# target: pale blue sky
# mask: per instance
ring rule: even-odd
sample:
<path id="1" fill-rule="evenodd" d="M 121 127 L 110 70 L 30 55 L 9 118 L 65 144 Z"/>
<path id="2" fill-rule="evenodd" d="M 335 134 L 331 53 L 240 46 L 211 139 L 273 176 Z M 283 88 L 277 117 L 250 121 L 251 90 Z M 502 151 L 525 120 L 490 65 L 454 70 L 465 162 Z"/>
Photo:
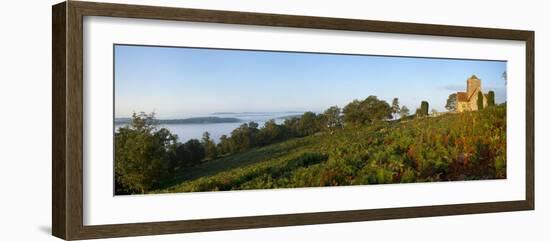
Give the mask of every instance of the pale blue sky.
<path id="1" fill-rule="evenodd" d="M 115 117 L 128 117 L 135 111 L 156 112 L 159 118 L 171 118 L 207 115 L 214 112 L 248 112 L 321 111 L 333 105 L 343 106 L 354 99 L 363 99 L 373 94 L 390 103 L 395 96 L 413 112 L 417 108 L 422 100 L 427 100 L 432 108 L 442 111 L 449 93 L 466 90 L 466 79 L 474 73 L 482 80 L 482 88 L 485 93 L 490 90 L 495 91 L 497 104 L 506 100 L 506 86 L 501 74 L 506 70 L 506 61 L 455 60 L 451 59 L 396 57 L 354 55 L 257 51 L 115 45 Z"/>

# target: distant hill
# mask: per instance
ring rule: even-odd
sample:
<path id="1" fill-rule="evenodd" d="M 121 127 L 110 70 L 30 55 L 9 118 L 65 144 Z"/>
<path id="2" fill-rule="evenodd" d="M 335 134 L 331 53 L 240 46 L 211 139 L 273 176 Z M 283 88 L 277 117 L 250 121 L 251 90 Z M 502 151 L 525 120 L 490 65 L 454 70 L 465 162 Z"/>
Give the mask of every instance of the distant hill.
<path id="1" fill-rule="evenodd" d="M 131 122 L 131 118 L 115 118 L 114 123 L 117 124 L 129 124 Z"/>
<path id="2" fill-rule="evenodd" d="M 242 120 L 237 118 L 223 117 L 192 117 L 194 118 L 176 119 L 161 119 L 157 120 L 158 125 L 159 124 L 205 124 L 226 123 L 235 123 L 242 122 Z M 131 122 L 131 118 L 115 118 L 115 124 L 128 124 Z"/>
<path id="3" fill-rule="evenodd" d="M 283 114 L 291 114 L 295 113 L 298 114 L 302 114 L 306 111 L 284 111 L 282 112 L 215 112 L 210 114 L 215 115 L 264 115 Z"/>
<path id="4" fill-rule="evenodd" d="M 302 116 L 302 114 L 297 114 L 293 115 L 288 115 L 279 117 L 276 119 L 281 119 L 285 120 L 289 119 L 298 118 Z"/>
<path id="5" fill-rule="evenodd" d="M 214 115 L 224 115 L 233 114 L 237 114 L 237 112 L 215 112 L 211 114 Z"/>

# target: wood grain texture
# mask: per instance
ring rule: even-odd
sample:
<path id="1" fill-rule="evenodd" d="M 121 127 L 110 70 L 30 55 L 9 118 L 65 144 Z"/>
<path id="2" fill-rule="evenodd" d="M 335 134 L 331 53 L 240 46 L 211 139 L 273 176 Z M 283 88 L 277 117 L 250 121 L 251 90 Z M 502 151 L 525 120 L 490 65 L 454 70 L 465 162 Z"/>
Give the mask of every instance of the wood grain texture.
<path id="1" fill-rule="evenodd" d="M 67 239 L 77 239 L 81 230 L 83 229 L 83 22 L 83 16 L 78 6 L 69 1 L 67 7 L 67 90 L 66 95 L 67 103 L 66 116 L 67 132 L 66 136 L 67 146 L 66 152 L 67 160 L 67 194 L 69 197 L 67 200 L 67 224 Z"/>
<path id="2" fill-rule="evenodd" d="M 393 22 L 300 16 L 174 8 L 102 3 L 68 1 L 54 6 L 52 22 L 53 29 L 52 60 L 53 103 L 52 200 L 52 229 L 54 235 L 67 240 L 195 232 L 222 230 L 333 223 L 406 218 L 529 210 L 534 209 L 534 32 L 530 31 Z M 517 40 L 526 41 L 526 85 L 527 89 L 526 162 L 526 196 L 525 200 L 467 204 L 342 211 L 212 219 L 126 224 L 83 226 L 83 55 L 83 16 L 99 16 L 218 23 L 339 30 L 441 36 L 492 39 Z"/>
<path id="3" fill-rule="evenodd" d="M 84 239 L 99 238 L 133 236 L 167 234 L 210 231 L 242 229 L 305 225 L 380 220 L 410 218 L 485 213 L 512 211 L 519 211 L 529 209 L 527 203 L 522 201 L 512 201 L 510 202 L 482 203 L 478 204 L 443 205 L 439 206 L 413 207 L 381 209 L 328 212 L 276 215 L 213 219 L 144 223 L 89 226 L 85 226 L 79 237 Z"/>
<path id="4" fill-rule="evenodd" d="M 65 156 L 66 146 L 65 138 L 66 130 L 65 114 L 66 106 L 65 96 L 66 90 L 66 74 L 65 70 L 66 62 L 66 23 L 65 19 L 66 3 L 60 3 L 52 7 L 52 234 L 57 237 L 66 238 L 66 200 L 67 196 L 66 188 L 66 160 Z"/>
<path id="5" fill-rule="evenodd" d="M 471 27 L 395 22 L 337 18 L 257 13 L 228 11 L 193 9 L 152 6 L 117 4 L 86 2 L 71 2 L 75 5 L 82 9 L 83 14 L 89 16 L 99 16 L 169 20 L 221 23 L 267 26 L 309 28 L 333 30 L 361 31 L 421 35 L 444 36 L 499 39 L 516 40 L 525 40 L 531 31 Z"/>
<path id="6" fill-rule="evenodd" d="M 534 158 L 535 152 L 535 84 L 534 80 L 535 66 L 535 32 L 530 32 L 525 40 L 526 42 L 526 161 L 526 201 L 529 205 L 531 210 L 534 210 L 535 206 L 535 162 Z"/>

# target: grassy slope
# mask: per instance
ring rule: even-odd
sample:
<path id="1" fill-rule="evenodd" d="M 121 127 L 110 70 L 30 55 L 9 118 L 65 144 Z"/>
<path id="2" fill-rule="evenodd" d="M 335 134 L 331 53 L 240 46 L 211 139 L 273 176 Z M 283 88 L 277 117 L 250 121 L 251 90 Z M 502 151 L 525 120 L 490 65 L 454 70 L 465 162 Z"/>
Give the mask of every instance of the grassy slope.
<path id="1" fill-rule="evenodd" d="M 230 190 L 299 187 L 393 183 L 505 178 L 506 158 L 506 110 L 505 105 L 477 112 L 458 114 L 449 114 L 433 118 L 424 118 L 403 122 L 387 122 L 365 127 L 348 127 L 331 135 L 327 133 L 290 140 L 211 161 L 185 171 L 156 192 L 176 192 Z"/>

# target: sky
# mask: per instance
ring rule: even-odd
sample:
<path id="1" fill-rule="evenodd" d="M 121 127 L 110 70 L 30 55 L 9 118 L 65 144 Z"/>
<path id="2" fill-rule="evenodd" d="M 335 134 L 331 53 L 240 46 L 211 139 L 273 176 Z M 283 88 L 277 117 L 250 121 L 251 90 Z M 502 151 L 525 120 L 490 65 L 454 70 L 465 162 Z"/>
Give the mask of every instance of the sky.
<path id="1" fill-rule="evenodd" d="M 320 112 L 334 105 L 342 107 L 355 99 L 361 100 L 373 95 L 391 104 L 392 98 L 397 97 L 401 105 L 407 106 L 413 113 L 423 100 L 429 101 L 430 109 L 443 110 L 448 96 L 454 92 L 466 90 L 466 81 L 473 73 L 482 80 L 482 90 L 485 94 L 490 90 L 494 90 L 497 104 L 506 101 L 506 86 L 501 74 L 506 71 L 506 61 L 401 57 L 264 51 L 145 46 L 115 45 L 115 117 L 129 117 L 134 112 L 155 112 L 158 118 L 180 118 L 208 115 L 215 112 L 268 112 L 309 111 Z"/>

